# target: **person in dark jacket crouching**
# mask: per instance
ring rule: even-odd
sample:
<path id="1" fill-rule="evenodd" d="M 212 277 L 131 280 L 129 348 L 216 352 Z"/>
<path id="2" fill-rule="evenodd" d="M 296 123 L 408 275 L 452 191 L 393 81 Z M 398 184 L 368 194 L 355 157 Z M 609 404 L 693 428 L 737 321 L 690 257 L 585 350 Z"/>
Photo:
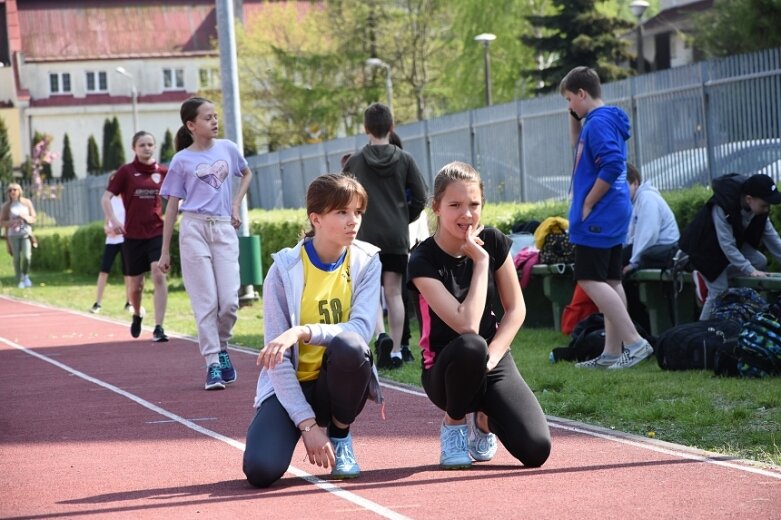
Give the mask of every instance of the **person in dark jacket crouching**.
<path id="1" fill-rule="evenodd" d="M 681 249 L 689 255 L 691 264 L 695 270 L 693 274 L 700 295 L 704 301 L 700 320 L 710 319 L 716 297 L 728 289 L 728 278 L 739 275 L 761 277 L 767 276 L 767 257 L 758 250 L 763 245 L 776 260 L 781 261 L 781 241 L 769 218 L 770 205 L 781 203 L 781 194 L 772 178 L 763 174 L 747 176 L 731 172 L 714 180 L 712 184 L 713 195 L 699 211 L 691 222 L 683 231 L 680 243 Z"/>

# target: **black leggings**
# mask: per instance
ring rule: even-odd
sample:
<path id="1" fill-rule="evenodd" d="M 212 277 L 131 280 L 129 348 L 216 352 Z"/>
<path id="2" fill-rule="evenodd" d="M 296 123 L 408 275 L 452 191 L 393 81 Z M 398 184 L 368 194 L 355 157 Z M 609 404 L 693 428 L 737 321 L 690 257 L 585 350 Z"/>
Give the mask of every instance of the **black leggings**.
<path id="1" fill-rule="evenodd" d="M 353 332 L 339 334 L 326 348 L 318 380 L 300 383 L 307 401 L 313 407 L 318 425 L 329 426 L 332 417 L 344 424 L 352 424 L 363 408 L 368 397 L 368 387 L 372 371 L 372 360 L 369 348 L 364 340 Z M 266 488 L 281 478 L 290 464 L 294 450 L 301 434 L 276 396 L 272 395 L 261 403 L 248 429 L 242 469 L 251 485 Z"/>
<path id="2" fill-rule="evenodd" d="M 454 419 L 460 419 L 470 412 L 483 411 L 488 417 L 489 427 L 511 454 L 527 467 L 539 467 L 547 460 L 551 449 L 550 431 L 544 414 L 535 396 L 521 376 L 509 352 L 504 355 L 495 368 L 486 373 L 488 347 L 484 338 L 474 334 L 465 334 L 450 342 L 437 356 L 433 368 L 423 371 L 422 384 L 432 402 Z"/>

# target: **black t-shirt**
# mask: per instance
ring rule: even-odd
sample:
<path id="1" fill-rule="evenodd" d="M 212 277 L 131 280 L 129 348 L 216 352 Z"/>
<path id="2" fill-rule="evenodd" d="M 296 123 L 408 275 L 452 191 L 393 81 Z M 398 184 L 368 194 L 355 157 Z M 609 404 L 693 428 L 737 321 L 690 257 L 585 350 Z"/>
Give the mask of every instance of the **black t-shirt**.
<path id="1" fill-rule="evenodd" d="M 421 319 L 422 329 L 420 345 L 423 352 L 423 366 L 427 369 L 433 366 L 436 355 L 451 341 L 461 335 L 449 327 L 428 305 L 413 283 L 414 278 L 424 277 L 439 280 L 452 295 L 461 303 L 466 299 L 470 285 L 473 269 L 473 261 L 467 257 L 455 258 L 445 252 L 438 246 L 433 237 L 429 237 L 413 250 L 408 265 L 408 286 L 417 296 L 418 315 Z M 494 277 L 495 271 L 500 268 L 508 257 L 512 241 L 497 229 L 485 228 L 479 236 L 484 242 L 483 248 L 489 253 L 489 262 L 486 305 L 480 324 L 479 334 L 490 343 L 497 329 L 497 319 L 492 306 L 498 300 Z"/>

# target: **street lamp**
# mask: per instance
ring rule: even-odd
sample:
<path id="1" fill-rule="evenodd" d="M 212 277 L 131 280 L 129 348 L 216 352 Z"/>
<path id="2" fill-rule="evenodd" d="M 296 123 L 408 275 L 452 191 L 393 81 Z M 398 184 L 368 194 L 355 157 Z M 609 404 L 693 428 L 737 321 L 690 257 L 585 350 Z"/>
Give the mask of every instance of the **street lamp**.
<path id="1" fill-rule="evenodd" d="M 392 115 L 393 112 L 392 103 L 392 88 L 391 67 L 389 64 L 378 58 L 374 57 L 366 60 L 366 64 L 373 67 L 385 68 L 386 72 L 386 87 L 387 101 L 388 107 Z"/>
<path id="2" fill-rule="evenodd" d="M 484 50 L 484 71 L 485 93 L 485 102 L 487 106 L 492 106 L 492 91 L 490 67 L 489 46 L 490 42 L 496 39 L 496 35 L 491 33 L 483 33 L 474 37 L 474 41 L 482 42 Z"/>
<path id="3" fill-rule="evenodd" d="M 643 74 L 645 71 L 645 63 L 643 45 L 643 33 L 642 18 L 644 13 L 649 6 L 649 2 L 645 0 L 633 0 L 629 6 L 633 14 L 638 19 L 637 36 L 637 68 L 638 74 Z"/>
<path id="4" fill-rule="evenodd" d="M 138 94 L 134 78 L 124 67 L 120 66 L 114 68 L 116 72 L 130 79 L 131 85 L 132 106 L 133 116 L 133 124 L 134 134 L 138 132 L 138 115 L 137 102 Z"/>

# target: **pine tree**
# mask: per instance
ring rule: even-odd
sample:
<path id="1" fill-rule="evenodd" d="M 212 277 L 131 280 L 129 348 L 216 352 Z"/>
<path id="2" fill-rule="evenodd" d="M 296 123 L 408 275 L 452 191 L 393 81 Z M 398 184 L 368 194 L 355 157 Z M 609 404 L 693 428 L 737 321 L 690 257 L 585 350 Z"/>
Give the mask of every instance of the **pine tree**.
<path id="1" fill-rule="evenodd" d="M 0 183 L 8 183 L 13 181 L 13 163 L 8 133 L 3 118 L 0 116 Z"/>
<path id="2" fill-rule="evenodd" d="M 108 130 L 107 134 L 111 137 L 107 145 L 103 160 L 103 167 L 104 171 L 113 171 L 117 169 L 125 163 L 125 156 L 119 123 L 115 116 L 112 121 L 108 121 Z M 104 140 L 106 134 L 104 131 Z M 104 130 L 107 128 L 104 125 Z"/>
<path id="3" fill-rule="evenodd" d="M 89 175 L 95 176 L 100 174 L 102 170 L 101 165 L 97 143 L 93 135 L 90 135 L 88 140 L 87 161 L 87 171 Z"/>
<path id="4" fill-rule="evenodd" d="M 110 144 L 113 138 L 114 128 L 111 121 L 107 118 L 104 122 L 103 128 L 102 151 L 101 155 L 103 159 L 102 168 L 103 171 L 110 171 L 111 169 L 107 163 L 111 162 L 110 155 Z"/>
<path id="5" fill-rule="evenodd" d="M 623 19 L 602 14 L 596 8 L 597 0 L 552 0 L 556 14 L 528 16 L 527 20 L 538 30 L 538 34 L 521 36 L 521 41 L 535 50 L 538 56 L 549 57 L 550 65 L 543 65 L 540 70 L 528 71 L 540 80 L 539 92 L 548 92 L 556 89 L 561 80 L 570 70 L 577 66 L 587 66 L 596 70 L 602 82 L 607 82 L 627 77 L 631 72 L 617 65 L 620 61 L 627 61 L 630 57 L 626 49 L 627 44 L 617 36 L 633 27 L 633 23 Z"/>
<path id="6" fill-rule="evenodd" d="M 61 180 L 66 181 L 74 180 L 76 177 L 74 166 L 72 151 L 71 150 L 69 137 L 67 133 L 65 133 L 64 137 L 62 157 L 62 167 Z"/>
<path id="7" fill-rule="evenodd" d="M 164 140 L 160 150 L 160 162 L 165 164 L 169 163 L 172 158 L 174 154 L 173 137 L 170 129 L 167 129 L 165 133 Z"/>

